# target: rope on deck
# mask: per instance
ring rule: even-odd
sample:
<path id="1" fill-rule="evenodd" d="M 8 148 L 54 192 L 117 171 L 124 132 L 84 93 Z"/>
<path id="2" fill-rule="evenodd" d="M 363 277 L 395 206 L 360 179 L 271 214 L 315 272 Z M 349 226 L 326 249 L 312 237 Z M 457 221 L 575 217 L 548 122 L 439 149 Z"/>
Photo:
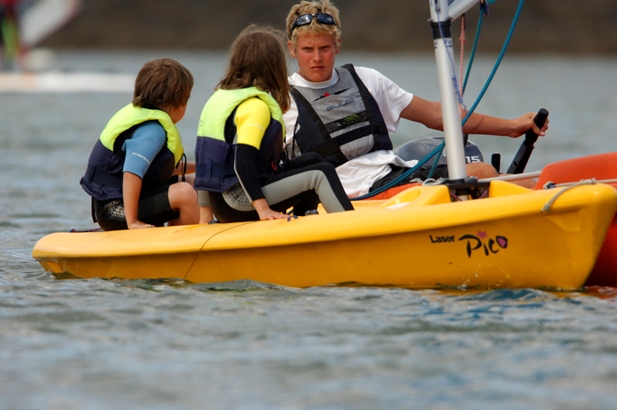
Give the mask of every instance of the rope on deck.
<path id="1" fill-rule="evenodd" d="M 583 180 L 575 182 L 569 182 L 555 183 L 551 181 L 547 181 L 543 186 L 544 189 L 548 189 L 558 187 L 578 185 L 582 182 L 586 182 L 589 183 L 589 181 L 594 181 L 594 183 L 606 183 L 608 184 L 613 183 L 617 183 L 617 179 L 609 179 L 597 180 L 594 178 L 590 179 L 592 180 Z"/>
<path id="2" fill-rule="evenodd" d="M 551 207 L 557 199 L 560 196 L 567 191 L 575 187 L 585 185 L 593 185 L 599 182 L 592 178 L 593 179 L 583 180 L 572 183 L 563 183 L 558 185 L 565 187 L 562 189 L 554 196 L 542 207 L 541 212 L 549 212 Z M 544 188 L 548 189 L 547 185 L 552 183 L 548 181 Z M 553 185 L 552 187 L 557 187 L 557 185 Z"/>

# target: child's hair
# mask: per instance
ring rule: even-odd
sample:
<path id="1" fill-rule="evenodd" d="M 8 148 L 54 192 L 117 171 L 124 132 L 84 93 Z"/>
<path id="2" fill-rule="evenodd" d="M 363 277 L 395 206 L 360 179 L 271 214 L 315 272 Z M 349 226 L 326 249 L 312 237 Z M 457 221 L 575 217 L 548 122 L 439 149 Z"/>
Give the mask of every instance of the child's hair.
<path id="1" fill-rule="evenodd" d="M 170 58 L 160 58 L 147 62 L 141 69 L 136 78 L 132 104 L 139 107 L 151 109 L 155 109 L 178 108 L 187 104 L 194 82 L 193 77 L 189 70 L 178 62 Z"/>
<path id="2" fill-rule="evenodd" d="M 239 89 L 254 86 L 265 92 L 269 92 L 278 103 L 284 113 L 290 106 L 289 88 L 286 56 L 283 44 L 284 33 L 269 27 L 262 27 L 255 25 L 250 25 L 239 34 L 231 47 L 230 56 L 226 72 L 217 87 L 223 89 Z"/>
<path id="3" fill-rule="evenodd" d="M 290 10 L 286 19 L 286 36 L 295 51 L 297 44 L 297 36 L 300 34 L 331 34 L 336 44 L 341 43 L 341 23 L 338 8 L 328 0 L 310 1 L 305 0 L 293 6 Z M 305 25 L 299 26 L 292 30 L 294 23 L 298 17 L 306 14 L 315 15 L 320 13 L 329 14 L 334 20 L 335 24 L 321 24 L 314 18 L 309 24 Z"/>

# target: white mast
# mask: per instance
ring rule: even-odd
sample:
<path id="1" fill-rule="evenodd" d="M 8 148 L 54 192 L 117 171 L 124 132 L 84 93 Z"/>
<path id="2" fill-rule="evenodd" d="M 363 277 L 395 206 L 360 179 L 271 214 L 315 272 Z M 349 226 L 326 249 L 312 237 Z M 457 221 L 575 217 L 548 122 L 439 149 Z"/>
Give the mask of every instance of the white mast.
<path id="1" fill-rule="evenodd" d="M 451 32 L 451 17 L 449 11 L 448 0 L 429 0 L 437 70 L 442 109 L 446 155 L 449 176 L 450 180 L 462 180 L 466 178 L 465 158 L 462 129 L 454 81 L 455 76 L 453 64 L 453 56 Z M 455 14 L 455 18 L 464 12 L 463 7 L 469 8 L 480 0 L 459 0 L 458 4 L 464 3 L 464 5 L 457 8 Z"/>
<path id="2" fill-rule="evenodd" d="M 462 15 L 474 5 L 478 3 L 483 0 L 448 0 L 448 14 L 451 19 L 454 20 Z"/>

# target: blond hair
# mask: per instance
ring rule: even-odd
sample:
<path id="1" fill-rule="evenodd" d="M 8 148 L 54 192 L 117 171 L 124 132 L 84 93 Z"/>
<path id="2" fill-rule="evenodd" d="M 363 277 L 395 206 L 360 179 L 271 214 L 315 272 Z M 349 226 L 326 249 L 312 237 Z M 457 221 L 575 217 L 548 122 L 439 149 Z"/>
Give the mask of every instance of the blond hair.
<path id="1" fill-rule="evenodd" d="M 241 32 L 232 45 L 228 65 L 225 74 L 217 86 L 217 88 L 229 90 L 246 88 L 254 86 L 263 91 L 269 92 L 279 105 L 284 113 L 289 109 L 290 103 L 287 63 L 282 33 L 269 27 L 263 27 L 255 25 L 250 25 Z"/>
<path id="2" fill-rule="evenodd" d="M 331 34 L 335 43 L 340 45 L 341 39 L 341 24 L 339 15 L 339 11 L 329 0 L 311 1 L 304 0 L 293 6 L 288 14 L 286 21 L 286 32 L 287 38 L 291 43 L 294 50 L 297 45 L 297 39 L 298 35 L 307 34 L 311 35 L 318 34 Z M 331 15 L 335 21 L 336 25 L 329 25 L 321 24 L 314 19 L 309 24 L 297 27 L 292 31 L 292 27 L 295 21 L 299 16 L 307 14 L 312 15 L 322 13 Z"/>
<path id="3" fill-rule="evenodd" d="M 143 66 L 136 77 L 132 104 L 138 107 L 163 110 L 169 108 L 178 108 L 187 104 L 194 84 L 194 80 L 192 75 L 188 69 L 178 62 L 170 58 L 159 58 L 148 62 Z"/>

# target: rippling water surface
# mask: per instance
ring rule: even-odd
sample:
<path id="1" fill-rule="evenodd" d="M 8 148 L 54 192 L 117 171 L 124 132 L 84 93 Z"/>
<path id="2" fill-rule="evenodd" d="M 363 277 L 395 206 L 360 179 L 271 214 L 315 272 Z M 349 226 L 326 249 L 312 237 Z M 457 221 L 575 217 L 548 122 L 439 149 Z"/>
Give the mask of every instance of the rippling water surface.
<path id="1" fill-rule="evenodd" d="M 614 409 L 617 402 L 617 288 L 597 288 L 559 294 L 530 289 L 477 292 L 451 292 L 372 288 L 334 288 L 291 289 L 246 281 L 216 285 L 158 281 L 56 280 L 29 256 L 35 241 L 50 232 L 91 228 L 88 198 L 78 184 L 94 141 L 111 114 L 131 100 L 131 89 L 123 93 L 0 93 L 0 279 L 0 409 L 212 408 L 219 409 L 331 409 L 485 408 Z M 610 86 L 617 78 L 614 59 L 536 58 L 507 58 L 478 110 L 510 118 L 545 106 L 552 114 L 549 135 L 538 143 L 527 170 L 535 170 L 552 161 L 617 149 L 617 101 Z M 56 60 L 63 70 L 134 74 L 147 59 L 161 55 L 175 56 L 192 70 L 197 80 L 186 118 L 178 125 L 190 155 L 200 109 L 222 72 L 225 57 L 219 54 L 145 53 L 91 54 L 77 51 L 59 53 Z M 431 100 L 437 98 L 432 56 L 405 55 L 342 55 L 340 59 L 375 67 L 411 91 Z M 483 136 L 473 136 L 486 155 L 501 151 L 506 164 L 519 147 L 519 141 Z M 468 85 L 469 106 L 493 64 L 488 56 L 475 63 L 476 76 Z M 424 128 L 403 124 L 396 138 L 432 135 Z M 281 269 L 293 271 L 293 263 L 273 260 Z M 410 244 L 410 266 L 413 262 L 413 248 Z"/>

